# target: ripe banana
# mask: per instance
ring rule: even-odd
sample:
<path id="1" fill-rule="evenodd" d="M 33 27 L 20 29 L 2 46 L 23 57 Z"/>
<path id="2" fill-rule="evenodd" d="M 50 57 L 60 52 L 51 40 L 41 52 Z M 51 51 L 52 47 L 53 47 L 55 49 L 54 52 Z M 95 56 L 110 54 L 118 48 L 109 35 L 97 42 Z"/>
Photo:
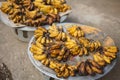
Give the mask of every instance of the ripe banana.
<path id="1" fill-rule="evenodd" d="M 69 77 L 70 73 L 69 75 L 69 70 L 66 68 L 64 73 L 63 76 L 65 78 Z"/>
<path id="2" fill-rule="evenodd" d="M 107 61 L 105 62 L 110 64 L 111 62 L 111 58 L 104 55 L 102 55 L 104 60 Z"/>
<path id="3" fill-rule="evenodd" d="M 97 68 L 96 67 L 91 65 L 92 70 L 96 73 L 100 74 L 104 73 L 103 72 L 101 69 Z"/>
<path id="4" fill-rule="evenodd" d="M 43 54 L 39 55 L 34 55 L 34 57 L 35 59 L 40 61 L 46 59 L 47 58 L 46 54 Z"/>
<path id="5" fill-rule="evenodd" d="M 86 70 L 85 68 L 86 64 L 85 62 L 81 62 L 79 69 L 79 75 L 84 75 L 82 76 L 87 75 Z"/>
<path id="6" fill-rule="evenodd" d="M 90 63 L 86 63 L 86 67 L 85 65 L 87 73 L 90 75 L 94 75 L 94 72 L 89 64 Z"/>

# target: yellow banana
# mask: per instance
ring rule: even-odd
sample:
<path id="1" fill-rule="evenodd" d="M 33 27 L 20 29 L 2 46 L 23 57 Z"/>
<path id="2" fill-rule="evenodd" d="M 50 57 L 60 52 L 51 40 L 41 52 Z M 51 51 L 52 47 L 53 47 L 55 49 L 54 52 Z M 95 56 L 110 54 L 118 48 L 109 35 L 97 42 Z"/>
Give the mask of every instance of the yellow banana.
<path id="1" fill-rule="evenodd" d="M 46 59 L 47 58 L 46 54 L 41 54 L 43 55 L 34 55 L 34 58 L 37 60 L 41 60 L 39 61 Z"/>
<path id="2" fill-rule="evenodd" d="M 86 48 L 84 46 L 83 48 L 84 54 L 87 55 L 89 54 Z"/>
<path id="3" fill-rule="evenodd" d="M 41 44 L 44 44 L 45 43 L 45 39 L 47 38 L 43 37 L 41 40 Z"/>
<path id="4" fill-rule="evenodd" d="M 104 60 L 108 63 L 110 64 L 111 62 L 111 58 L 104 55 L 102 55 Z"/>
<path id="5" fill-rule="evenodd" d="M 56 40 L 61 40 L 62 38 L 62 32 L 59 32 L 58 36 L 55 37 Z"/>
<path id="6" fill-rule="evenodd" d="M 82 56 L 84 53 L 83 48 L 81 48 L 79 54 L 79 56 Z"/>

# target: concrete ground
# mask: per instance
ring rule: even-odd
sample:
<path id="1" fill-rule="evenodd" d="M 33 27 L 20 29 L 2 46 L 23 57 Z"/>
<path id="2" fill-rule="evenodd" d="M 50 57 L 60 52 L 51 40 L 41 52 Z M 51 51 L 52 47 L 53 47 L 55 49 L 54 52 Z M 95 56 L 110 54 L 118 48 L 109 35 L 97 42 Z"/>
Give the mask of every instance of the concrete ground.
<path id="1" fill-rule="evenodd" d="M 101 30 L 107 34 L 112 37 L 115 42 L 115 43 L 119 48 L 120 50 L 120 0 L 67 0 L 68 2 L 72 7 L 72 13 L 71 13 L 66 21 L 67 22 L 72 22 L 79 23 L 96 27 L 96 28 L 100 28 Z M 41 73 L 33 66 L 28 57 L 27 52 L 28 43 L 24 43 L 24 42 L 18 40 L 15 35 L 11 28 L 0 22 L 0 61 L 5 63 L 9 68 L 11 70 L 12 74 L 14 80 L 43 80 L 42 77 Z M 118 60 L 116 65 L 107 75 L 100 79 L 98 80 L 120 80 L 120 59 L 118 55 Z M 0 0 L 1 1 L 3 0 Z"/>

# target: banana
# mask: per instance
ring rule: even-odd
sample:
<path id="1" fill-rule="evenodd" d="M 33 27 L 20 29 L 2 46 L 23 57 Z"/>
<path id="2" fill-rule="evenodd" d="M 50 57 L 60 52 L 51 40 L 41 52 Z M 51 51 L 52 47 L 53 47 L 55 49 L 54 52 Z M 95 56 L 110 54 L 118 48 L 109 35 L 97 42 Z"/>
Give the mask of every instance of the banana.
<path id="1" fill-rule="evenodd" d="M 43 55 L 34 55 L 34 57 L 35 59 L 40 61 L 46 59 L 47 58 L 46 54 L 41 54 Z"/>
<path id="2" fill-rule="evenodd" d="M 55 43 L 57 44 L 53 44 L 50 48 L 50 50 L 58 49 L 62 46 L 61 45 L 60 43 Z"/>
<path id="3" fill-rule="evenodd" d="M 78 33 L 78 37 L 82 37 L 81 31 L 79 29 Z"/>
<path id="4" fill-rule="evenodd" d="M 54 38 L 57 40 L 61 40 L 62 36 L 62 32 L 59 32 L 58 36 Z"/>
<path id="5" fill-rule="evenodd" d="M 99 52 L 96 53 L 98 59 L 100 60 L 98 61 L 104 61 L 103 57 L 102 56 Z"/>
<path id="6" fill-rule="evenodd" d="M 45 60 L 41 60 L 41 62 L 44 66 L 47 59 L 43 59 Z"/>
<path id="7" fill-rule="evenodd" d="M 63 31 L 62 33 L 62 40 L 65 41 L 66 39 L 66 35 Z"/>
<path id="8" fill-rule="evenodd" d="M 41 40 L 41 44 L 44 44 L 46 40 L 46 38 L 44 36 Z"/>
<path id="9" fill-rule="evenodd" d="M 49 55 L 53 58 L 56 58 L 57 55 L 55 54 L 51 54 Z"/>
<path id="10" fill-rule="evenodd" d="M 49 67 L 52 69 L 56 69 L 57 67 L 57 65 L 52 61 L 50 61 Z"/>
<path id="11" fill-rule="evenodd" d="M 50 41 L 47 37 L 45 42 L 47 43 L 50 43 Z"/>
<path id="12" fill-rule="evenodd" d="M 105 62 L 110 64 L 111 62 L 111 58 L 104 55 L 102 55 L 104 60 L 107 61 Z"/>
<path id="13" fill-rule="evenodd" d="M 95 67 L 91 65 L 92 70 L 96 73 L 101 74 L 104 72 L 102 70 Z"/>
<path id="14" fill-rule="evenodd" d="M 61 56 L 65 54 L 65 47 L 63 47 L 60 52 L 59 55 Z"/>
<path id="15" fill-rule="evenodd" d="M 81 64 L 79 63 L 76 64 L 78 65 L 68 65 L 68 67 L 67 67 L 69 70 L 73 71 L 77 70 L 79 65 Z"/>
<path id="16" fill-rule="evenodd" d="M 64 72 L 64 73 L 63 77 L 66 78 L 70 75 L 69 72 L 70 71 L 66 68 Z"/>
<path id="17" fill-rule="evenodd" d="M 70 71 L 72 70 L 69 71 L 70 76 L 73 76 L 71 77 L 75 76 L 75 74 L 74 70 Z"/>
<path id="18" fill-rule="evenodd" d="M 45 60 L 41 60 L 41 63 L 46 66 L 48 66 L 50 62 L 49 59 L 43 59 Z"/>
<path id="19" fill-rule="evenodd" d="M 94 42 L 95 48 L 96 50 L 97 48 L 98 50 L 99 46 L 97 42 Z"/>
<path id="20" fill-rule="evenodd" d="M 44 51 L 43 50 L 39 51 L 32 51 L 32 47 L 31 49 L 31 53 L 32 52 L 37 55 L 39 55 L 43 54 Z"/>
<path id="21" fill-rule="evenodd" d="M 89 54 L 86 48 L 84 46 L 83 48 L 84 54 L 87 55 Z"/>
<path id="22" fill-rule="evenodd" d="M 37 37 L 39 36 L 37 34 L 36 36 L 34 35 L 36 39 L 36 43 L 37 42 L 41 43 L 42 36 Z"/>
<path id="23" fill-rule="evenodd" d="M 103 67 L 107 64 L 106 63 L 105 61 L 101 61 L 97 63 L 99 64 L 99 65 Z"/>
<path id="24" fill-rule="evenodd" d="M 83 48 L 81 48 L 79 54 L 79 56 L 82 56 L 84 53 Z"/>
<path id="25" fill-rule="evenodd" d="M 98 47 L 101 47 L 101 45 L 100 41 L 96 41 L 96 42 L 98 45 Z"/>
<path id="26" fill-rule="evenodd" d="M 58 36 L 59 32 L 57 31 L 52 31 L 52 33 L 50 33 L 50 37 L 54 37 Z M 50 32 L 50 31 L 49 30 L 49 32 Z"/>
<path id="27" fill-rule="evenodd" d="M 63 57 L 61 56 L 57 56 L 57 60 L 61 61 Z"/>
<path id="28" fill-rule="evenodd" d="M 92 41 L 90 44 L 89 42 L 90 48 L 89 47 L 90 51 L 94 51 L 95 47 L 94 43 Z"/>
<path id="29" fill-rule="evenodd" d="M 78 35 L 78 32 L 76 30 L 72 35 L 75 37 L 79 36 Z"/>
<path id="30" fill-rule="evenodd" d="M 33 48 L 30 48 L 30 51 L 34 54 L 36 54 L 37 50 L 36 52 Z"/>
<path id="31" fill-rule="evenodd" d="M 8 13 L 8 15 L 11 10 L 11 8 L 9 6 L 5 11 L 5 13 Z"/>
<path id="32" fill-rule="evenodd" d="M 66 64 L 62 64 L 64 65 L 60 68 L 61 73 L 62 72 L 66 69 Z"/>
<path id="33" fill-rule="evenodd" d="M 37 14 L 38 11 L 36 10 L 38 9 L 31 11 L 26 10 L 26 16 L 29 18 L 34 19 Z"/>
<path id="34" fill-rule="evenodd" d="M 85 34 L 82 30 L 81 32 L 81 36 L 79 37 L 84 37 L 85 35 Z"/>
<path id="35" fill-rule="evenodd" d="M 87 62 L 85 67 L 86 69 L 86 70 L 89 75 L 94 75 L 94 73 L 91 67 Z"/>
<path id="36" fill-rule="evenodd" d="M 50 61 L 47 59 L 46 59 L 44 64 L 45 66 L 49 66 Z"/>
<path id="37" fill-rule="evenodd" d="M 55 75 L 59 78 L 63 77 L 63 73 L 61 72 L 60 72 Z"/>
<path id="38" fill-rule="evenodd" d="M 67 28 L 67 31 L 71 34 L 73 34 L 76 30 L 76 26 L 71 26 L 73 27 Z"/>
<path id="39" fill-rule="evenodd" d="M 79 75 L 83 75 L 83 76 L 87 74 L 85 68 L 85 62 L 81 62 L 79 69 Z"/>
<path id="40" fill-rule="evenodd" d="M 37 41 L 36 42 L 36 46 L 42 49 L 45 47 L 40 43 Z"/>
<path id="41" fill-rule="evenodd" d="M 36 51 L 41 51 L 41 49 L 34 44 L 31 44 L 31 48 Z"/>
<path id="42" fill-rule="evenodd" d="M 54 69 L 56 73 L 59 73 L 61 71 L 58 69 Z"/>

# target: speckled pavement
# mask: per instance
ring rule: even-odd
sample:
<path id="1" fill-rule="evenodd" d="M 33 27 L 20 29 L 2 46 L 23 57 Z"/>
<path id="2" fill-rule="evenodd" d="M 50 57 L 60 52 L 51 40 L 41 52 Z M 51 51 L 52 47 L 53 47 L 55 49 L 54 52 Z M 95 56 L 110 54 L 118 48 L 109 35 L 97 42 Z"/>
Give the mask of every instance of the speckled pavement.
<path id="1" fill-rule="evenodd" d="M 120 50 L 120 0 L 67 0 L 68 2 L 72 7 L 72 13 L 71 13 L 66 21 L 66 22 L 70 22 L 79 23 L 91 26 L 93 26 L 100 29 L 107 34 L 112 37 L 115 42 L 115 43 L 119 48 Z M 4 24 L 0 21 L 0 61 L 4 62 L 7 65 L 11 72 L 14 80 L 43 80 L 42 75 L 37 69 L 33 66 L 28 57 L 27 52 L 28 43 L 23 42 L 18 40 L 12 29 Z M 118 55 L 118 60 L 116 65 L 107 75 L 100 79 L 98 80 L 120 80 L 120 59 Z M 0 0 L 1 1 L 3 0 Z"/>

